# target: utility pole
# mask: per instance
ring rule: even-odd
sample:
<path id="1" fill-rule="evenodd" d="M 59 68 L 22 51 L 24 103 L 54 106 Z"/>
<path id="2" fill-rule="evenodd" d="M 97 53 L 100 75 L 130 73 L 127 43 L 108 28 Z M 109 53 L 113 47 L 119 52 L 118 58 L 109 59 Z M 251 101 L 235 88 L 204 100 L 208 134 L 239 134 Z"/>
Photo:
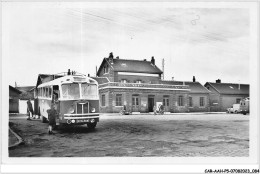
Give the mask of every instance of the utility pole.
<path id="1" fill-rule="evenodd" d="M 164 57 L 162 60 L 162 73 L 163 71 L 162 76 L 162 80 L 164 80 Z"/>

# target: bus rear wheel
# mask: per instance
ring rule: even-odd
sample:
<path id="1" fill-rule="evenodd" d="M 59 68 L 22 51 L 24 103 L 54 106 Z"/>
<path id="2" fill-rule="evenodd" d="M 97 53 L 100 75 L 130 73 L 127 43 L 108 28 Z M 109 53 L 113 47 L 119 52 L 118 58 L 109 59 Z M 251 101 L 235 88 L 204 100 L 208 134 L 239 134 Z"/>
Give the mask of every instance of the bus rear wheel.
<path id="1" fill-rule="evenodd" d="M 95 123 L 87 123 L 88 128 L 92 130 L 95 129 L 95 128 L 97 124 L 97 122 L 93 122 Z"/>
<path id="2" fill-rule="evenodd" d="M 43 123 L 46 123 L 47 121 L 47 119 L 41 115 L 40 108 L 39 106 L 38 111 L 38 115 L 41 119 L 42 124 Z"/>

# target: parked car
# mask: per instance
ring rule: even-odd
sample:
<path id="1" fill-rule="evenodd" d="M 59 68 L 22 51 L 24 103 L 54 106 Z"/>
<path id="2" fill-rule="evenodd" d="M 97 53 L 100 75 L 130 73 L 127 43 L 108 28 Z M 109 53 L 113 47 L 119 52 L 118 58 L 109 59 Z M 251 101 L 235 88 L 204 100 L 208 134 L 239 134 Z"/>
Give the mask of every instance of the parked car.
<path id="1" fill-rule="evenodd" d="M 239 113 L 240 111 L 240 104 L 232 104 L 234 105 L 230 108 L 227 108 L 227 111 L 225 112 L 230 113 Z"/>
<path id="2" fill-rule="evenodd" d="M 240 103 L 240 111 L 243 115 L 247 115 L 245 114 L 249 113 L 250 107 L 249 106 L 250 100 L 248 96 L 247 98 L 243 99 Z"/>

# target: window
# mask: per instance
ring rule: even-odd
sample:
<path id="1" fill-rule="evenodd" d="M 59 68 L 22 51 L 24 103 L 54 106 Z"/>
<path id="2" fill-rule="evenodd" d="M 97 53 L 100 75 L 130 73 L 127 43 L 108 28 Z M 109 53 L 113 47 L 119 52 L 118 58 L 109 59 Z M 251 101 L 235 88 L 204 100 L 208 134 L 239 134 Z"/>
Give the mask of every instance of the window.
<path id="1" fill-rule="evenodd" d="M 108 65 L 104 66 L 104 70 L 103 68 L 104 74 L 107 73 L 108 73 Z"/>
<path id="2" fill-rule="evenodd" d="M 179 96 L 178 99 L 178 105 L 180 106 L 184 106 L 183 103 L 183 96 Z"/>
<path id="3" fill-rule="evenodd" d="M 45 87 L 45 96 L 47 99 L 48 95 L 48 87 Z"/>
<path id="4" fill-rule="evenodd" d="M 47 99 L 49 96 L 49 87 L 46 87 L 46 91 L 45 96 Z"/>
<path id="5" fill-rule="evenodd" d="M 105 106 L 105 95 L 103 94 L 101 98 L 101 105 L 104 106 Z"/>
<path id="6" fill-rule="evenodd" d="M 87 99 L 93 99 L 97 98 L 97 94 L 98 88 L 97 90 L 97 85 L 91 84 L 83 83 L 82 82 L 81 87 L 82 98 Z"/>
<path id="7" fill-rule="evenodd" d="M 78 99 L 80 98 L 79 85 L 80 84 L 63 84 L 62 87 L 62 95 L 64 99 Z"/>
<path id="8" fill-rule="evenodd" d="M 45 86 L 44 88 L 43 86 L 43 97 L 46 97 L 46 91 L 47 91 Z"/>
<path id="9" fill-rule="evenodd" d="M 116 106 L 122 106 L 122 94 L 116 94 Z"/>
<path id="10" fill-rule="evenodd" d="M 169 99 L 170 98 L 167 97 L 163 98 L 163 106 L 169 106 Z"/>
<path id="11" fill-rule="evenodd" d="M 193 102 L 192 97 L 189 97 L 189 107 L 193 107 Z"/>
<path id="12" fill-rule="evenodd" d="M 141 80 L 137 80 L 136 83 L 142 83 L 142 81 Z"/>
<path id="13" fill-rule="evenodd" d="M 47 97 L 51 98 L 52 94 L 52 89 L 53 88 L 49 87 L 49 96 Z"/>
<path id="14" fill-rule="evenodd" d="M 132 105 L 135 106 L 139 106 L 139 103 L 138 96 L 133 96 L 132 99 Z"/>
<path id="15" fill-rule="evenodd" d="M 119 82 L 123 83 L 127 83 L 127 80 L 125 79 L 123 79 Z"/>
<path id="16" fill-rule="evenodd" d="M 38 96 L 41 96 L 41 88 L 38 88 Z"/>
<path id="17" fill-rule="evenodd" d="M 205 104 L 204 101 L 204 97 L 200 97 L 200 105 L 202 108 Z"/>
<path id="18" fill-rule="evenodd" d="M 236 100 L 236 104 L 239 104 L 241 100 L 242 99 L 238 98 Z"/>

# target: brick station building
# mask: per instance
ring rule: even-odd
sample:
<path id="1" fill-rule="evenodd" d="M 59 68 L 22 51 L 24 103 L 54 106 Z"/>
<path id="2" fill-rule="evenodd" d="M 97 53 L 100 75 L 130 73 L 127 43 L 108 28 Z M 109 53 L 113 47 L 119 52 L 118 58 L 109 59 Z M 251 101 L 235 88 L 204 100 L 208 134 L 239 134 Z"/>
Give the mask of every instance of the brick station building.
<path id="1" fill-rule="evenodd" d="M 151 58 L 151 61 L 143 60 L 134 60 L 122 59 L 118 57 L 114 58 L 111 52 L 108 58 L 104 58 L 97 72 L 97 77 L 94 78 L 99 82 L 100 105 L 100 112 L 114 112 L 116 113 L 121 111 L 124 105 L 133 112 L 139 112 L 144 113 L 149 112 L 153 112 L 153 108 L 156 102 L 162 102 L 166 112 L 202 112 L 209 111 L 209 91 L 198 82 L 195 81 L 195 78 L 190 82 L 175 81 L 171 80 L 169 81 L 161 80 L 162 71 L 156 66 L 154 57 Z"/>

